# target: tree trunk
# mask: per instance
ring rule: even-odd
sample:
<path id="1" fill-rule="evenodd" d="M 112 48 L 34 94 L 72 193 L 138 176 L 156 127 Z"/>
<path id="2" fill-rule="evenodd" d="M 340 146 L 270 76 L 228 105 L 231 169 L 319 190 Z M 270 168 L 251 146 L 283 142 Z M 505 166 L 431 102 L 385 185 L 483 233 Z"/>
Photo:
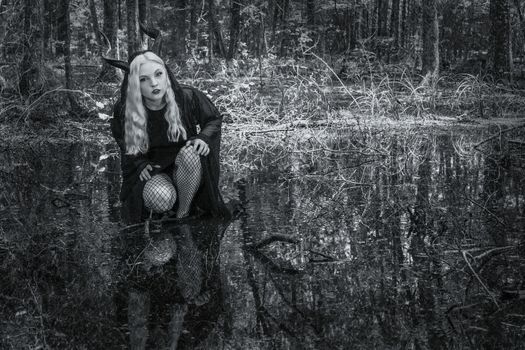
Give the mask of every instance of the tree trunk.
<path id="1" fill-rule="evenodd" d="M 66 31 L 65 35 L 64 52 L 65 77 L 66 81 L 65 84 L 67 90 L 72 90 L 73 88 L 72 74 L 71 55 L 71 37 L 70 14 L 70 0 L 61 0 L 63 8 L 63 13 L 65 13 L 65 25 Z M 67 92 L 68 100 L 70 104 L 70 110 L 75 112 L 79 112 L 79 106 L 72 92 Z"/>
<path id="2" fill-rule="evenodd" d="M 388 0 L 379 0 L 378 3 L 378 34 L 380 37 L 383 36 L 387 36 L 388 34 L 388 4 L 389 6 Z"/>
<path id="3" fill-rule="evenodd" d="M 149 22 L 151 19 L 151 5 L 150 0 L 139 0 L 138 3 L 138 10 L 139 22 L 145 23 L 146 24 L 150 24 Z"/>
<path id="4" fill-rule="evenodd" d="M 230 42 L 227 59 L 229 60 L 233 59 L 237 50 L 239 37 L 240 25 L 240 20 L 241 0 L 232 0 L 230 9 L 231 11 L 230 34 Z"/>
<path id="5" fill-rule="evenodd" d="M 405 47 L 407 35 L 407 31 L 408 5 L 408 0 L 403 0 L 402 7 L 402 18 L 401 22 L 400 45 L 401 47 Z"/>
<path id="6" fill-rule="evenodd" d="M 99 30 L 98 16 L 97 14 L 95 0 L 89 0 L 89 3 L 91 18 L 92 29 L 98 46 L 100 47 L 103 45 L 103 41 Z"/>
<path id="7" fill-rule="evenodd" d="M 150 0 L 138 0 L 138 18 L 139 22 L 144 24 L 156 26 L 156 24 L 152 24 L 150 23 L 151 19 L 151 7 Z M 147 43 L 148 41 L 148 36 L 143 33 L 139 34 L 140 43 Z M 143 46 L 150 47 L 147 45 L 141 45 Z"/>
<path id="8" fill-rule="evenodd" d="M 313 27 L 315 24 L 315 0 L 306 0 L 306 14 L 307 24 L 309 27 Z"/>
<path id="9" fill-rule="evenodd" d="M 42 64 L 42 50 L 43 46 L 41 41 L 42 37 L 40 20 L 41 20 L 41 2 L 38 0 L 24 0 L 23 5 L 23 23 L 24 33 L 22 41 L 23 54 L 19 69 L 20 74 L 19 87 L 21 95 L 28 96 L 33 92 L 43 88 L 42 84 L 39 80 L 40 71 Z"/>
<path id="10" fill-rule="evenodd" d="M 6 35 L 7 29 L 8 24 L 7 23 L 6 13 L 7 9 L 7 5 L 4 1 L 0 1 L 0 53 L 0 57 L 5 58 L 6 54 L 6 46 L 4 42 L 4 39 Z"/>
<path id="11" fill-rule="evenodd" d="M 421 15 L 420 11 L 420 7 L 416 2 L 416 0 L 408 0 L 406 1 L 410 1 L 409 10 L 410 18 L 409 16 L 408 37 L 410 38 L 414 37 L 419 33 L 420 23 L 419 24 Z M 419 43 L 414 42 L 414 45 L 418 45 Z"/>
<path id="12" fill-rule="evenodd" d="M 391 26 L 390 27 L 390 36 L 394 38 L 394 47 L 397 48 L 399 44 L 399 19 L 400 5 L 400 1 L 398 0 L 392 0 Z"/>
<path id="13" fill-rule="evenodd" d="M 104 52 L 104 54 L 111 58 L 118 58 L 119 54 L 117 48 L 117 34 L 118 30 L 117 25 L 117 3 L 113 0 L 104 0 L 104 11 L 103 9 L 104 16 L 103 31 L 109 42 L 109 52 Z M 102 70 L 98 78 L 103 81 L 115 81 L 118 77 L 116 72 L 116 68 L 104 62 L 103 64 Z"/>
<path id="14" fill-rule="evenodd" d="M 279 16 L 278 17 L 279 11 L 279 7 L 277 4 L 277 0 L 268 0 L 269 4 L 269 12 L 271 20 L 270 19 L 271 37 L 271 42 L 270 46 L 274 46 L 276 37 L 277 24 Z"/>
<path id="15" fill-rule="evenodd" d="M 186 54 L 186 36 L 187 28 L 186 24 L 187 12 L 187 0 L 176 0 L 175 3 L 175 25 L 176 29 L 172 34 L 172 40 L 175 45 L 174 52 L 174 57 L 180 62 L 184 61 Z"/>
<path id="16" fill-rule="evenodd" d="M 104 14 L 103 31 L 107 38 L 111 47 L 111 51 L 108 55 L 113 58 L 118 56 L 118 53 L 116 49 L 117 45 L 117 31 L 118 33 L 117 22 L 116 3 L 112 0 L 104 0 Z"/>
<path id="17" fill-rule="evenodd" d="M 54 23 L 53 16 L 52 5 L 50 0 L 43 0 L 43 29 L 42 33 L 43 39 L 43 54 L 45 58 L 51 56 L 51 44 L 50 46 L 51 38 L 51 23 Z M 2 10 L 0 7 L 0 13 Z"/>
<path id="18" fill-rule="evenodd" d="M 226 51 L 223 40 L 220 26 L 215 17 L 216 13 L 214 0 L 208 0 L 208 17 L 210 28 L 210 33 L 215 39 L 215 43 L 221 57 L 226 57 Z M 210 49 L 213 49 L 214 44 Z"/>
<path id="19" fill-rule="evenodd" d="M 496 80 L 504 78 L 507 71 L 510 75 L 508 80 L 512 80 L 511 73 L 511 39 L 510 16 L 510 12 L 508 0 L 491 0 L 490 5 L 491 31 L 491 43 L 489 49 L 489 67 L 491 72 Z"/>
<path id="20" fill-rule="evenodd" d="M 284 58 L 287 54 L 287 49 L 289 38 L 288 20 L 289 12 L 289 0 L 282 0 L 281 5 L 282 10 L 281 15 L 281 22 L 282 26 L 280 38 L 280 56 Z"/>
<path id="21" fill-rule="evenodd" d="M 521 8 L 520 1 L 518 0 L 514 0 L 514 3 L 517 10 L 518 16 L 520 22 L 520 26 L 522 33 L 522 46 L 525 50 L 525 20 L 522 9 Z"/>
<path id="22" fill-rule="evenodd" d="M 423 0 L 422 5 L 422 36 L 423 42 L 422 65 L 422 75 L 430 74 L 435 78 L 437 78 L 439 74 L 439 31 L 436 0 Z"/>
<path id="23" fill-rule="evenodd" d="M 361 10 L 359 6 L 355 6 L 351 11 L 352 11 L 353 17 L 351 20 L 351 40 L 350 47 L 351 49 L 355 49 L 357 47 L 359 39 L 361 38 L 361 25 L 362 19 L 361 14 Z"/>
<path id="24" fill-rule="evenodd" d="M 370 25 L 371 27 L 369 12 L 366 6 L 362 6 L 362 12 L 361 19 L 362 17 L 361 32 L 361 38 L 366 38 L 370 35 L 371 29 Z"/>
<path id="25" fill-rule="evenodd" d="M 121 30 L 123 29 L 123 24 L 124 22 L 122 12 L 123 12 L 122 7 L 122 1 L 124 0 L 117 0 L 117 10 L 116 8 L 117 13 L 117 17 L 118 29 Z"/>
<path id="26" fill-rule="evenodd" d="M 190 0 L 191 4 L 190 17 L 189 36 L 195 47 L 199 46 L 198 43 L 198 36 L 197 25 L 198 15 L 197 17 L 198 9 L 198 5 L 196 0 Z"/>
<path id="27" fill-rule="evenodd" d="M 65 8 L 63 2 L 61 2 L 65 0 L 59 0 L 56 10 L 55 25 L 56 32 L 56 36 L 57 40 L 55 45 L 56 51 L 56 56 L 64 55 L 64 47 L 66 38 L 65 38 L 67 30 L 66 25 L 66 13 L 64 12 Z"/>
<path id="28" fill-rule="evenodd" d="M 140 41 L 138 21 L 138 0 L 126 0 L 127 10 L 127 29 L 128 51 L 128 56 L 129 58 L 132 54 L 140 49 Z"/>

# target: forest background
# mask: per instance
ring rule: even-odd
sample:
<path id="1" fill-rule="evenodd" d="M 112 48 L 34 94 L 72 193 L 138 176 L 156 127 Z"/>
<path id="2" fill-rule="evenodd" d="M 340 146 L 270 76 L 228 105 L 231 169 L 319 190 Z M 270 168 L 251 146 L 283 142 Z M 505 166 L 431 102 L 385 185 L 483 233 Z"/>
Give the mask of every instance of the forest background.
<path id="1" fill-rule="evenodd" d="M 255 103 L 268 116 L 282 117 L 284 110 L 294 110 L 298 105 L 309 106 L 299 111 L 299 118 L 326 119 L 326 114 L 335 107 L 374 117 L 383 116 L 392 119 L 408 116 L 500 117 L 504 114 L 515 114 L 525 80 L 523 65 L 525 42 L 525 1 L 513 0 L 440 1 L 436 0 L 336 0 L 332 1 L 254 0 L 219 1 L 89 0 L 1 0 L 0 5 L 0 109 L 3 120 L 35 120 L 57 121 L 56 115 L 88 117 L 102 111 L 109 114 L 107 107 L 113 103 L 118 72 L 102 63 L 101 55 L 127 60 L 128 53 L 148 45 L 148 38 L 138 30 L 141 22 L 160 29 L 163 37 L 163 54 L 180 79 L 209 91 L 232 117 L 254 116 L 245 102 Z M 259 98 L 261 89 L 265 90 L 270 98 Z M 233 77 L 245 79 L 232 85 Z M 211 79 L 215 87 L 203 86 Z"/>
<path id="2" fill-rule="evenodd" d="M 164 59 L 180 81 L 203 90 L 224 114 L 221 150 L 221 190 L 227 202 L 240 202 L 244 211 L 227 232 L 221 262 L 231 279 L 231 319 L 242 325 L 233 338 L 274 339 L 281 333 L 283 348 L 296 341 L 299 348 L 405 348 L 521 349 L 524 343 L 525 285 L 524 225 L 525 111 L 525 0 L 172 0 L 0 0 L 0 157 L 0 279 L 2 303 L 0 341 L 7 348 L 43 348 L 68 342 L 63 348 L 111 348 L 85 345 L 127 339 L 124 332 L 108 337 L 115 274 L 106 273 L 106 266 L 120 267 L 110 241 L 120 236 L 119 192 L 120 180 L 119 151 L 108 128 L 122 73 L 104 63 L 102 56 L 127 60 L 128 54 L 152 43 L 138 30 L 141 22 L 162 31 Z M 266 256 L 253 249 L 264 245 Z M 281 348 L 268 341 L 268 348 Z"/>

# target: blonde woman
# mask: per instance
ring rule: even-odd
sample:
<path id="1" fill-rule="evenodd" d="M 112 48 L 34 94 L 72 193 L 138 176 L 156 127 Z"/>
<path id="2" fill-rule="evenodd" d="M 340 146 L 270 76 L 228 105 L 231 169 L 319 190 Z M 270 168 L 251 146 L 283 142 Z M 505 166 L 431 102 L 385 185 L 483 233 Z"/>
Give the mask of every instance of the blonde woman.
<path id="1" fill-rule="evenodd" d="M 123 203 L 123 216 L 127 222 L 140 222 L 154 213 L 180 218 L 195 214 L 210 214 L 216 216 L 224 216 L 228 214 L 218 190 L 219 170 L 219 158 L 222 117 L 210 100 L 201 92 L 194 88 L 179 85 L 161 58 L 151 51 L 145 51 L 134 54 L 127 63 L 120 61 L 118 66 L 125 71 L 120 100 L 115 105 L 111 127 L 112 133 L 121 151 L 122 186 L 120 198 Z"/>

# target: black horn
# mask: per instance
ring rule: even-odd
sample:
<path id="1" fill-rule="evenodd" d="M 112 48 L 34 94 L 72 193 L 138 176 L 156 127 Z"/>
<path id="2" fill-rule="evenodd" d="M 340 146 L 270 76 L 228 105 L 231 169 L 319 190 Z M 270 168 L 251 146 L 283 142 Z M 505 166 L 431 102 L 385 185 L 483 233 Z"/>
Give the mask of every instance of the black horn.
<path id="1" fill-rule="evenodd" d="M 127 73 L 129 72 L 129 64 L 126 62 L 122 60 L 112 59 L 102 56 L 103 59 L 109 64 L 113 66 L 122 70 Z"/>
<path id="2" fill-rule="evenodd" d="M 155 40 L 150 50 L 160 56 L 161 55 L 162 45 L 162 37 L 161 33 L 159 29 L 148 26 L 144 23 L 140 22 L 139 25 L 142 32 L 151 38 Z"/>
<path id="3" fill-rule="evenodd" d="M 111 65 L 124 71 L 125 72 L 129 72 L 129 63 L 125 61 L 121 60 L 108 58 L 103 55 L 100 56 L 104 59 L 104 61 Z M 111 44 L 105 33 L 99 30 L 99 31 L 102 35 L 108 47 L 107 51 L 106 52 L 106 56 L 111 50 Z"/>

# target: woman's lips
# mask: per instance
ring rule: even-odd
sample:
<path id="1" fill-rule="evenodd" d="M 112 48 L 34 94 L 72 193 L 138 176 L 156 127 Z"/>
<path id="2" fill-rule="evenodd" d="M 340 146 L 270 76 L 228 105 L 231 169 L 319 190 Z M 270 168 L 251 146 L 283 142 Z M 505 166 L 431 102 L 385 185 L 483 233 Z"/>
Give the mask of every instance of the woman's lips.
<path id="1" fill-rule="evenodd" d="M 154 94 L 155 94 L 155 95 L 160 93 L 162 91 L 159 89 L 155 89 L 151 92 Z"/>

